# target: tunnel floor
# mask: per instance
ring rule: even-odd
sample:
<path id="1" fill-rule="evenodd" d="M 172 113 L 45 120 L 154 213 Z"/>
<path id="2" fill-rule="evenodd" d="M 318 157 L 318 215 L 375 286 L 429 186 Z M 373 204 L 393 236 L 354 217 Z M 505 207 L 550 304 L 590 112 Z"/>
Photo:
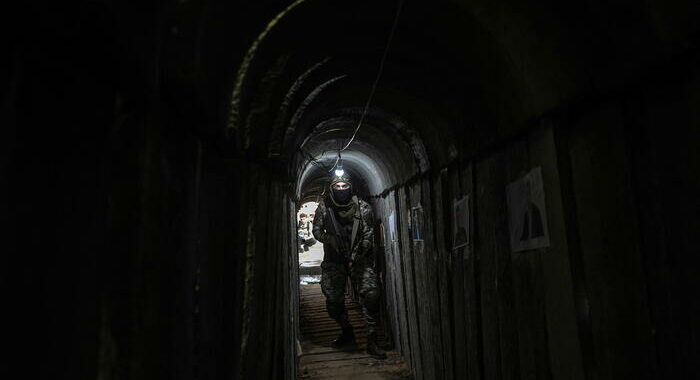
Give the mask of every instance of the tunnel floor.
<path id="1" fill-rule="evenodd" d="M 321 291 L 319 283 L 304 285 L 300 285 L 300 306 L 301 348 L 298 379 L 367 379 L 412 379 L 410 372 L 399 354 L 394 351 L 387 351 L 387 360 L 377 360 L 366 354 L 364 350 L 367 338 L 367 332 L 359 305 L 346 296 L 346 307 L 356 335 L 357 347 L 344 350 L 340 350 L 330 347 L 330 342 L 340 333 L 340 329 L 337 325 L 328 315 L 325 309 L 325 299 Z M 386 341 L 384 330 L 380 328 L 378 332 L 380 345 L 384 345 Z"/>

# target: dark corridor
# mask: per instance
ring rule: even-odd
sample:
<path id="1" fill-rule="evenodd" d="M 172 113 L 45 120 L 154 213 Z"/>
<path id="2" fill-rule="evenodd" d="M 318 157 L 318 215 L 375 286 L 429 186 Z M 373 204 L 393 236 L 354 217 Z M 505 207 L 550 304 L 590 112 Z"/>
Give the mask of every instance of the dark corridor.
<path id="1" fill-rule="evenodd" d="M 306 0 L 227 1 L 223 0 L 135 1 L 83 0 L 68 2 L 18 2 L 2 11 L 4 50 L 0 120 L 3 316 L 10 356 L 0 370 L 0 378 L 57 379 L 294 379 L 299 372 L 304 322 L 301 318 L 296 212 L 299 206 L 324 196 L 343 144 L 342 164 L 358 197 L 372 207 L 374 250 L 380 281 L 383 333 L 392 347 L 389 359 L 404 364 L 414 379 L 601 379 L 689 379 L 697 377 L 700 338 L 699 245 L 692 239 L 700 233 L 700 2 L 675 0 L 565 2 L 517 0 L 356 1 Z"/>

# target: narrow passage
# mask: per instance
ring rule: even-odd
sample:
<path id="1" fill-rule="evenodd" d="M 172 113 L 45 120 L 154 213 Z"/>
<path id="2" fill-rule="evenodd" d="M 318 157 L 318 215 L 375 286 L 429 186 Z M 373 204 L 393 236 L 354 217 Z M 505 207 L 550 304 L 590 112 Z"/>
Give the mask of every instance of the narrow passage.
<path id="1" fill-rule="evenodd" d="M 365 348 L 367 333 L 360 306 L 346 296 L 346 307 L 355 332 L 357 347 L 345 350 L 331 348 L 330 343 L 340 332 L 340 328 L 328 315 L 325 308 L 325 299 L 318 283 L 300 284 L 300 315 L 301 337 L 301 355 L 299 365 L 299 379 L 332 379 L 336 380 L 349 379 L 411 379 L 410 373 L 397 351 L 387 351 L 387 360 L 377 360 L 365 353 Z M 379 343 L 384 345 L 386 341 L 383 326 L 379 330 Z"/>

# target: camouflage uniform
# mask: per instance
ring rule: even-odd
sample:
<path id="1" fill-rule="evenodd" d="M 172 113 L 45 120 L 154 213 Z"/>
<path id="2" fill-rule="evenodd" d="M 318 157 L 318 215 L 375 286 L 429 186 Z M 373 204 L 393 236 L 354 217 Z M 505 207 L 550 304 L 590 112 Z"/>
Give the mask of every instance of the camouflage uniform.
<path id="1" fill-rule="evenodd" d="M 354 216 L 344 219 L 338 215 L 338 211 L 344 210 L 333 205 L 330 200 L 319 203 L 313 223 L 313 236 L 324 245 L 324 259 L 321 265 L 322 271 L 321 287 L 326 299 L 326 304 L 329 315 L 343 327 L 350 326 L 344 302 L 347 276 L 349 270 L 352 284 L 356 287 L 359 294 L 364 316 L 370 333 L 375 331 L 380 300 L 376 273 L 374 267 L 373 238 L 373 218 L 371 206 L 366 202 L 353 197 L 354 201 L 359 205 L 359 211 L 354 212 Z M 328 214 L 330 212 L 326 202 L 330 205 L 341 228 L 345 228 L 350 237 L 353 224 L 355 217 L 359 220 L 355 241 L 347 257 L 329 244 L 331 221 Z"/>

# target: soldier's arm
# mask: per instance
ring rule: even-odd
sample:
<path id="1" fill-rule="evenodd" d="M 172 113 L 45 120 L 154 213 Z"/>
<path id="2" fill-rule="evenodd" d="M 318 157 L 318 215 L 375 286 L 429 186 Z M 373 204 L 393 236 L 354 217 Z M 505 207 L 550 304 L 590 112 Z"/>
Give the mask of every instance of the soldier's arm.
<path id="1" fill-rule="evenodd" d="M 330 236 L 326 231 L 325 222 L 326 224 L 326 209 L 325 205 L 321 202 L 316 210 L 313 222 L 313 229 L 312 231 L 314 238 L 324 244 L 328 244 Z"/>

